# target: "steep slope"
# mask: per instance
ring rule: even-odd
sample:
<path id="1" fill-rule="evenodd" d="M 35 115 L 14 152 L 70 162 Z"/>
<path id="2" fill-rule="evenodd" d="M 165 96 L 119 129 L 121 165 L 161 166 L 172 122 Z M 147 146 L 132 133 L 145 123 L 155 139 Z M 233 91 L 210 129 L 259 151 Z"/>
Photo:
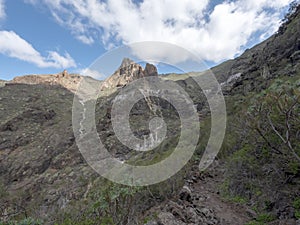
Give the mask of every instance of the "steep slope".
<path id="1" fill-rule="evenodd" d="M 26 215 L 30 215 L 34 217 L 45 218 L 50 221 L 57 214 L 57 210 L 67 207 L 69 201 L 82 198 L 87 189 L 88 181 L 91 177 L 95 176 L 93 171 L 85 164 L 83 159 L 74 142 L 74 137 L 71 125 L 71 110 L 73 98 L 73 94 L 66 89 L 59 86 L 51 85 L 35 85 L 15 84 L 0 88 L 0 186 L 1 198 L 0 205 L 1 221 L 5 220 L 13 216 L 17 218 Z"/>
<path id="2" fill-rule="evenodd" d="M 240 56 L 233 60 L 226 61 L 217 66 L 211 68 L 211 72 L 213 72 L 220 83 L 224 84 L 223 89 L 224 93 L 231 92 L 237 93 L 237 92 L 246 94 L 254 90 L 259 91 L 265 88 L 268 80 L 283 76 L 294 76 L 298 74 L 300 70 L 300 65 L 299 61 L 300 57 L 300 39 L 299 35 L 300 31 L 300 23 L 299 6 L 294 8 L 293 13 L 292 12 L 276 33 L 266 40 L 250 49 L 248 49 Z M 190 82 L 185 75 L 178 75 L 174 74 L 165 77 L 165 79 L 178 80 L 183 80 L 186 82 Z M 205 71 L 200 73 L 190 73 L 189 76 L 205 76 L 210 74 Z M 230 82 L 226 85 L 229 80 Z"/>
<path id="3" fill-rule="evenodd" d="M 219 66 L 212 68 L 213 71 L 221 82 L 228 80 L 230 76 L 240 73 L 242 74 L 234 86 L 235 91 L 240 90 L 246 91 L 259 90 L 264 87 L 260 85 L 260 81 L 267 81 L 267 80 L 282 76 L 294 76 L 299 72 L 300 68 L 299 60 L 300 48 L 300 39 L 299 35 L 300 31 L 300 19 L 299 6 L 286 22 L 281 25 L 277 33 L 271 36 L 270 38 L 254 47 L 245 51 L 241 56 L 236 59 L 225 62 Z M 252 80 L 252 84 L 244 84 L 248 80 Z"/>

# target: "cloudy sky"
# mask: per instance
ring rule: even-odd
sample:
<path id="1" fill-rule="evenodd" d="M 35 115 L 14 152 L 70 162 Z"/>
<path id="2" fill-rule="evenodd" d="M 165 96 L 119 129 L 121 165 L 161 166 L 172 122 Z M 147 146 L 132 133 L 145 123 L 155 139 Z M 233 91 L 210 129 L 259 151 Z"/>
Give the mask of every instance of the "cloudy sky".
<path id="1" fill-rule="evenodd" d="M 291 0 L 155 0 L 0 0 L 0 79 L 10 79 L 16 75 L 56 73 L 66 69 L 72 72 L 79 72 L 84 70 L 97 58 L 108 51 L 122 45 L 145 41 L 160 41 L 175 44 L 190 51 L 205 61 L 211 66 L 228 59 L 236 57 L 246 49 L 267 38 L 277 30 Z M 162 49 L 158 49 L 160 57 L 167 57 Z M 177 61 L 186 60 L 178 56 Z"/>

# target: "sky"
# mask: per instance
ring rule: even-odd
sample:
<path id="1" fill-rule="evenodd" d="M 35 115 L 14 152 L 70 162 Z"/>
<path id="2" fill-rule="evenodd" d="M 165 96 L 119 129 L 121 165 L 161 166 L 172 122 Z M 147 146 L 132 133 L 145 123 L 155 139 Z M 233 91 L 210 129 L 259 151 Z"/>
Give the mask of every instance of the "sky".
<path id="1" fill-rule="evenodd" d="M 179 46 L 191 52 L 210 66 L 213 66 L 225 60 L 231 59 L 239 55 L 246 49 L 264 40 L 277 30 L 292 0 L 0 0 L 0 79 L 9 80 L 16 76 L 31 74 L 55 74 L 66 69 L 70 72 L 79 73 L 84 73 L 97 58 L 108 52 L 121 46 L 147 41 L 165 42 Z M 167 53 L 163 47 L 146 53 L 149 58 L 154 57 L 164 59 L 168 58 L 176 63 L 188 60 L 182 55 L 178 54 L 174 56 Z M 172 72 L 172 67 L 163 66 L 159 67 L 161 73 Z M 133 53 L 138 57 L 141 51 L 137 49 L 132 49 Z M 99 74 L 90 72 L 92 77 L 99 78 Z"/>

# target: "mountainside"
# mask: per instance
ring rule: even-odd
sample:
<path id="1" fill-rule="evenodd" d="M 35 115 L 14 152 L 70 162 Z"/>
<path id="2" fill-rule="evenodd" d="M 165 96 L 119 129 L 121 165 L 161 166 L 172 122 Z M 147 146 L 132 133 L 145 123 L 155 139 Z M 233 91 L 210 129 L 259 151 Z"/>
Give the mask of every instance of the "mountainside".
<path id="1" fill-rule="evenodd" d="M 225 94 L 229 91 L 241 91 L 245 93 L 255 90 L 258 91 L 266 87 L 264 85 L 268 80 L 284 76 L 293 76 L 297 75 L 300 69 L 299 59 L 300 55 L 300 39 L 299 35 L 300 31 L 300 23 L 299 6 L 294 9 L 295 12 L 290 14 L 286 22 L 282 24 L 278 31 L 268 39 L 250 49 L 248 49 L 240 56 L 233 60 L 226 61 L 215 67 L 211 68 L 211 72 L 215 75 L 219 82 L 224 85 L 223 90 Z M 193 73 L 189 76 L 197 76 L 208 75 L 209 73 L 204 71 L 200 73 Z M 173 75 L 172 79 L 181 79 L 186 80 L 187 76 Z M 226 83 L 230 85 L 225 85 Z"/>
<path id="2" fill-rule="evenodd" d="M 70 199 L 80 199 L 84 194 L 87 187 L 87 183 L 86 179 L 93 176 L 94 172 L 85 164 L 83 159 L 74 142 L 74 137 L 71 125 L 71 110 L 73 98 L 73 94 L 66 89 L 59 86 L 14 84 L 6 86 L 0 89 L 0 113 L 1 117 L 0 134 L 0 190 L 1 202 L 0 207 L 1 217 L 4 221 L 12 216 L 18 217 L 27 214 L 40 218 L 49 216 L 53 217 L 59 208 L 64 208 Z"/>
<path id="3" fill-rule="evenodd" d="M 224 92 L 227 109 L 227 127 L 226 136 L 221 150 L 215 162 L 205 171 L 199 171 L 198 165 L 208 140 L 211 126 L 210 111 L 204 94 L 193 79 L 193 76 L 206 76 L 208 72 L 163 76 L 162 80 L 167 84 L 173 80 L 185 90 L 193 101 L 200 118 L 201 134 L 194 156 L 181 171 L 166 181 L 147 187 L 130 187 L 113 183 L 99 176 L 87 163 L 77 147 L 72 127 L 72 108 L 75 92 L 83 77 L 65 72 L 60 74 L 43 76 L 37 75 L 18 77 L 9 82 L 0 80 L 0 224 L 102 224 L 133 225 L 137 224 L 152 225 L 197 225 L 201 224 L 242 225 L 298 225 L 300 221 L 300 120 L 300 6 L 298 5 L 288 16 L 286 21 L 280 28 L 278 32 L 262 43 L 246 51 L 239 57 L 212 68 Z M 168 101 L 155 97 L 148 97 L 143 93 L 134 93 L 142 99 L 136 103 L 130 112 L 130 128 L 135 136 L 151 146 L 144 137 L 151 134 L 149 123 L 153 118 L 162 117 L 167 125 L 165 140 L 151 151 L 143 152 L 132 151 L 119 141 L 112 124 L 112 104 L 127 96 L 123 92 L 130 82 L 145 77 L 159 78 L 156 67 L 148 63 L 145 68 L 125 58 L 114 74 L 102 82 L 95 83 L 102 89 L 95 106 L 95 129 L 99 137 L 111 155 L 130 165 L 151 165 L 166 159 L 173 151 L 178 142 L 181 126 L 178 112 Z M 89 106 L 94 101 L 89 99 L 79 107 Z M 88 117 L 83 109 L 81 121 Z M 171 90 L 170 95 L 178 94 L 175 90 Z M 92 78 L 88 78 L 88 82 L 96 82 Z M 84 125 L 79 132 L 85 133 Z M 189 138 L 184 142 L 189 145 Z M 151 142 L 156 140 L 152 137 Z"/>

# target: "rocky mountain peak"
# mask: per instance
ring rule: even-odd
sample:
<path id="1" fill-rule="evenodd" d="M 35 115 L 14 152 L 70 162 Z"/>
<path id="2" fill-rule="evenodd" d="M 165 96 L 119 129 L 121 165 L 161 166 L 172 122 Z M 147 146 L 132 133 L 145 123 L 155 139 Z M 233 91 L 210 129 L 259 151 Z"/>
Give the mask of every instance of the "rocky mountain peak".
<path id="1" fill-rule="evenodd" d="M 136 63 L 132 60 L 128 58 L 124 58 L 120 66 L 120 68 L 128 67 L 129 65 L 134 64 Z"/>
<path id="2" fill-rule="evenodd" d="M 149 63 L 146 64 L 145 68 L 144 68 L 139 64 L 135 63 L 135 62 L 128 58 L 124 58 L 118 70 L 114 72 L 114 74 L 107 78 L 103 83 L 101 88 L 102 90 L 109 89 L 120 88 L 133 81 L 144 77 L 153 76 L 158 76 L 157 68 L 153 65 Z"/>

